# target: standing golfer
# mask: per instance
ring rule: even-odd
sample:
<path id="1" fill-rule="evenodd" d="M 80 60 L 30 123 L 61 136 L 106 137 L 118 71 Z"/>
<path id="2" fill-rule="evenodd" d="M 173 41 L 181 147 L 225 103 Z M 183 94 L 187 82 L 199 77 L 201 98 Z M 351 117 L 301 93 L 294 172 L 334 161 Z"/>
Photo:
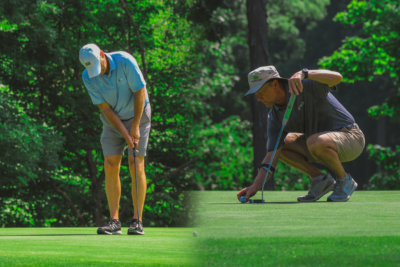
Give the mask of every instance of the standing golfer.
<path id="1" fill-rule="evenodd" d="M 327 70 L 303 70 L 295 73 L 290 79 L 281 78 L 274 66 L 264 66 L 249 73 L 248 78 L 250 89 L 245 96 L 256 94 L 258 100 L 268 107 L 272 107 L 269 113 L 267 131 L 268 136 L 267 153 L 260 167 L 259 172 L 252 185 L 241 190 L 237 195 L 238 199 L 244 195 L 248 201 L 262 186 L 282 124 L 283 116 L 291 94 L 297 95 L 290 117 L 284 129 L 273 160 L 268 180 L 274 171 L 279 159 L 307 175 L 311 178 L 311 186 L 307 195 L 298 197 L 298 202 L 314 202 L 333 189 L 333 193 L 327 198 L 328 201 L 341 202 L 348 201 L 358 184 L 344 169 L 341 163 L 354 160 L 362 153 L 365 143 L 365 138 L 352 116 L 329 91 L 336 90 L 336 86 L 343 79 L 340 73 Z M 336 179 L 332 178 L 330 174 L 325 174 L 315 167 L 312 162 L 323 164 L 334 172 Z"/>
<path id="2" fill-rule="evenodd" d="M 136 211 L 128 229 L 128 234 L 144 234 L 142 221 L 141 221 L 147 185 L 144 166 L 144 162 L 151 124 L 151 109 L 146 88 L 146 83 L 134 57 L 126 52 L 118 52 L 104 53 L 96 44 L 86 44 L 79 52 L 79 60 L 86 69 L 82 75 L 84 83 L 93 103 L 98 106 L 102 113 L 100 117 L 103 123 L 103 131 L 101 137 L 101 141 L 104 157 L 105 184 L 107 197 L 110 210 L 110 220 L 107 225 L 97 229 L 97 234 L 122 234 L 119 218 L 119 202 L 121 194 L 121 187 L 119 173 L 122 158 L 126 145 L 128 145 L 128 154 L 129 166 L 132 179 L 132 188 L 133 206 Z M 136 183 L 138 184 L 139 200 L 139 207 L 136 198 Z M 135 164 L 133 154 L 136 145 L 137 167 Z M 135 181 L 135 171 L 137 171 L 138 181 Z"/>

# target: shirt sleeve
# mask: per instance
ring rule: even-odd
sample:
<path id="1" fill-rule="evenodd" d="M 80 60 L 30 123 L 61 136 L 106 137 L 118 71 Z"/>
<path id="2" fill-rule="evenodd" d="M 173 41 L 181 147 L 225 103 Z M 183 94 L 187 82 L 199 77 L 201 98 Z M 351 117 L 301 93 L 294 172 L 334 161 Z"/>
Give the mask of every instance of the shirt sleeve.
<path id="1" fill-rule="evenodd" d="M 106 102 L 99 90 L 94 87 L 90 82 L 88 77 L 87 74 L 85 76 L 86 69 L 82 76 L 85 87 L 87 90 L 91 98 L 93 104 L 96 105 Z"/>
<path id="2" fill-rule="evenodd" d="M 134 92 L 135 92 L 142 88 L 146 85 L 146 83 L 143 76 L 141 71 L 134 57 L 130 55 L 125 58 L 124 62 L 125 68 L 125 74 L 127 78 L 129 88 Z"/>
<path id="3" fill-rule="evenodd" d="M 326 98 L 327 94 L 332 90 L 336 90 L 336 86 L 330 87 L 326 84 L 320 83 L 320 82 L 308 79 L 304 80 L 303 81 L 304 92 L 310 93 L 312 95 L 318 98 Z"/>

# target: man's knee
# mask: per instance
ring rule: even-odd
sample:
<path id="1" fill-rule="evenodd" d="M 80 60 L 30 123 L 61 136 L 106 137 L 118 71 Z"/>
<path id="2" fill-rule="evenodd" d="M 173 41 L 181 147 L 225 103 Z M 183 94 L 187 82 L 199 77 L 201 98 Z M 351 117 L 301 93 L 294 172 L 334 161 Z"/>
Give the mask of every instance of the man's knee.
<path id="1" fill-rule="evenodd" d="M 282 147 L 284 150 L 284 147 L 290 144 L 291 144 L 295 143 L 295 139 L 290 135 L 289 134 L 285 137 Z M 268 140 L 266 144 L 266 148 L 268 148 L 269 140 Z"/>
<path id="2" fill-rule="evenodd" d="M 135 167 L 138 171 L 142 171 L 142 168 L 144 171 L 144 165 L 145 157 L 143 156 L 137 156 L 136 159 L 136 168 L 135 165 L 134 157 L 133 156 L 129 156 L 129 166 L 131 171 L 134 171 L 135 169 Z"/>
<path id="3" fill-rule="evenodd" d="M 324 150 L 330 147 L 331 140 L 327 137 L 323 135 L 312 135 L 314 136 L 310 136 L 307 140 L 307 146 L 309 150 L 312 155 L 317 157 L 323 153 L 324 153 Z"/>
<path id="4" fill-rule="evenodd" d="M 119 170 L 120 165 L 121 161 L 121 156 L 112 156 L 108 157 L 105 157 L 104 166 L 104 171 L 107 173 L 118 172 Z"/>

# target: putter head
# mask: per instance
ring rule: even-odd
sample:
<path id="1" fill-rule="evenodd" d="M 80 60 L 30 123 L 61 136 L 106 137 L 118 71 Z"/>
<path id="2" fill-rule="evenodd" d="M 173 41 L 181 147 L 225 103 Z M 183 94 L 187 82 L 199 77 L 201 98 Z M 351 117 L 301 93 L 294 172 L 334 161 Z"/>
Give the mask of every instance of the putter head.
<path id="1" fill-rule="evenodd" d="M 258 204 L 260 203 L 264 203 L 266 202 L 262 199 L 250 199 L 250 203 Z"/>

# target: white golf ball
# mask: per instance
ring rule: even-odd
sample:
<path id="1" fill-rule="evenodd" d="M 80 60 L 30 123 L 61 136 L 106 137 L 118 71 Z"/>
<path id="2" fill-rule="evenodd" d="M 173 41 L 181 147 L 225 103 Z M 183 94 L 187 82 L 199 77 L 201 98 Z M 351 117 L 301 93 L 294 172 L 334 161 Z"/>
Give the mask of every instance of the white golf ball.
<path id="1" fill-rule="evenodd" d="M 195 237 L 199 236 L 198 235 L 198 234 L 195 230 L 193 233 L 194 238 Z"/>

